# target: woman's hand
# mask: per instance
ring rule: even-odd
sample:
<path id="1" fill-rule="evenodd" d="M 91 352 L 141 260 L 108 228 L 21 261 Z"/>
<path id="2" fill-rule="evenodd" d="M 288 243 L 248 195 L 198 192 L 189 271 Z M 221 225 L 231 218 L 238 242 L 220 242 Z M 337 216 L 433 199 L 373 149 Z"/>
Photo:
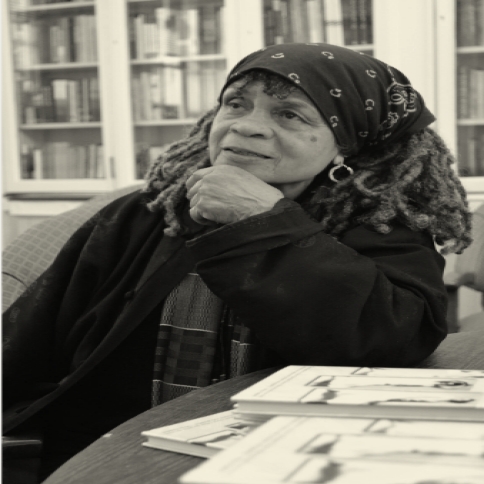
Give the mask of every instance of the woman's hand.
<path id="1" fill-rule="evenodd" d="M 198 223 L 207 225 L 211 222 L 222 224 L 227 224 L 239 221 L 254 215 L 271 210 L 279 199 L 284 198 L 283 192 L 269 185 L 243 169 L 229 165 L 221 165 L 198 170 L 189 178 L 186 184 L 188 192 L 187 196 L 190 201 L 190 216 Z"/>

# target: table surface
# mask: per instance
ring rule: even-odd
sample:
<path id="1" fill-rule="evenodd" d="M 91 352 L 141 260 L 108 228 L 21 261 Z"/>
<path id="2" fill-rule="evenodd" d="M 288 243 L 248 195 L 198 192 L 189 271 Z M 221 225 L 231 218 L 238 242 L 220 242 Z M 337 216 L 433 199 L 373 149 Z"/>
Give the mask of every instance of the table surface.
<path id="1" fill-rule="evenodd" d="M 142 431 L 173 424 L 231 409 L 230 396 L 253 384 L 272 373 L 276 369 L 267 369 L 231 379 L 190 393 L 154 408 L 143 413 L 117 427 L 68 461 L 45 480 L 43 484 L 90 484 L 175 484 L 181 475 L 202 462 L 205 459 L 141 446 L 146 439 L 140 435 Z"/>
<path id="2" fill-rule="evenodd" d="M 98 440 L 71 459 L 45 480 L 43 484 L 114 484 L 175 484 L 181 475 L 204 460 L 200 458 L 141 446 L 146 439 L 140 435 L 142 431 L 173 424 L 231 409 L 230 397 L 236 393 L 264 378 L 277 369 L 273 368 L 256 372 L 229 380 L 195 391 L 147 411 L 117 427 L 110 433 Z M 484 331 L 451 334 L 439 347 L 436 352 L 418 366 L 422 368 L 459 368 L 484 369 L 484 354 L 483 350 Z"/>

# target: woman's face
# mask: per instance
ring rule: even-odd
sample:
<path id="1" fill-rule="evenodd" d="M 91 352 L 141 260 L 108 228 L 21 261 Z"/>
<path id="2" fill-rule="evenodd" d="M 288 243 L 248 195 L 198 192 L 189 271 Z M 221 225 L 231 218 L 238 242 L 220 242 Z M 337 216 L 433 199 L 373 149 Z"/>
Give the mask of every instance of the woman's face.
<path id="1" fill-rule="evenodd" d="M 315 176 L 323 170 L 337 155 L 338 150 L 334 136 L 316 108 L 307 96 L 298 89 L 282 100 L 264 93 L 262 82 L 254 81 L 239 89 L 243 85 L 243 81 L 236 81 L 225 90 L 220 109 L 213 122 L 209 140 L 209 151 L 212 165 L 231 165 L 244 169 L 267 183 L 281 190 L 286 197 L 294 199 L 308 186 Z"/>

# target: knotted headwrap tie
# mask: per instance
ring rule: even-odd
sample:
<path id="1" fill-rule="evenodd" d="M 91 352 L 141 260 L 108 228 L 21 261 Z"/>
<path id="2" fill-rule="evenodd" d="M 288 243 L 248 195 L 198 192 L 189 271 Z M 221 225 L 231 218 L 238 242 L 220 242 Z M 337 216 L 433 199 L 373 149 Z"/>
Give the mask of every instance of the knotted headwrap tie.
<path id="1" fill-rule="evenodd" d="M 342 47 L 323 43 L 311 44 L 294 43 L 273 45 L 252 53 L 243 59 L 232 69 L 222 90 L 249 71 L 257 69 L 277 74 L 287 79 L 302 90 L 313 102 L 334 134 L 342 153 L 346 156 L 355 154 L 364 147 L 395 141 L 404 134 L 419 131 L 435 121 L 433 114 L 426 108 L 423 98 L 411 85 L 407 77 L 398 70 L 368 55 Z"/>

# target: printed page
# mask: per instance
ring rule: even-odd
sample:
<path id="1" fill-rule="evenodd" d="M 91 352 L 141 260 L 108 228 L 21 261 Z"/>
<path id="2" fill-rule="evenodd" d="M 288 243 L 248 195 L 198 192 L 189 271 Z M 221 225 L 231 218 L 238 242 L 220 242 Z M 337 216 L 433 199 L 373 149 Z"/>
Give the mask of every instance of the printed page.
<path id="1" fill-rule="evenodd" d="M 480 428 L 476 439 L 437 438 L 428 436 L 433 430 L 444 435 L 445 422 L 414 422 L 412 427 L 407 422 L 391 421 L 379 419 L 336 419 L 297 417 L 276 417 L 251 433 L 239 442 L 183 476 L 179 482 L 187 484 L 240 484 L 257 482 L 272 483 L 292 482 L 346 484 L 418 484 L 426 483 L 455 484 L 475 484 L 484 482 L 482 424 L 477 424 Z M 413 430 L 417 435 L 408 434 Z"/>

